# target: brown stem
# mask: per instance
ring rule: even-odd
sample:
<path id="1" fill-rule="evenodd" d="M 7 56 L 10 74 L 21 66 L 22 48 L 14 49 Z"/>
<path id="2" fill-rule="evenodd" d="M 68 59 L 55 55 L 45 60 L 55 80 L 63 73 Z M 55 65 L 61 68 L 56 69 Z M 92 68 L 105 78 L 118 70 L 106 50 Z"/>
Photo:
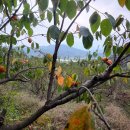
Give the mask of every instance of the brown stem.
<path id="1" fill-rule="evenodd" d="M 13 15 L 10 17 L 9 18 L 0 28 L 1 31 L 11 20 L 14 15 L 16 15 L 16 14 L 19 10 L 25 0 L 22 0 L 22 1 L 19 6 L 15 11 Z"/>
<path id="2" fill-rule="evenodd" d="M 9 78 L 10 76 L 9 72 L 10 70 L 10 58 L 13 45 L 12 40 L 12 38 L 14 34 L 13 33 L 10 37 L 10 42 L 9 49 L 7 55 L 7 59 L 6 72 L 6 78 Z"/>
<path id="3" fill-rule="evenodd" d="M 52 85 L 53 85 L 54 75 L 56 64 L 57 56 L 58 52 L 58 48 L 59 49 L 57 45 L 58 45 L 58 40 L 56 41 L 55 50 L 53 56 L 52 67 L 50 75 L 49 83 L 48 87 L 47 98 L 47 102 L 49 102 L 51 97 Z"/>

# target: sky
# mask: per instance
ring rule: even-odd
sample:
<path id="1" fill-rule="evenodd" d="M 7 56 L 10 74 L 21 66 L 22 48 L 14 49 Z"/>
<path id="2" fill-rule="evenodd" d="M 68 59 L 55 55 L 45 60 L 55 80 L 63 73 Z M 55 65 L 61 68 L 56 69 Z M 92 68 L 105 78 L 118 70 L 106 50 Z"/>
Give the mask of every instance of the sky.
<path id="1" fill-rule="evenodd" d="M 101 15 L 102 19 L 106 18 L 100 13 L 104 13 L 106 12 L 110 14 L 116 18 L 121 14 L 123 14 L 125 18 L 130 19 L 130 12 L 125 8 L 127 7 L 123 7 L 123 8 L 119 6 L 118 1 L 119 0 L 95 0 L 90 3 L 90 6 L 92 6 L 87 14 L 86 10 L 82 12 L 82 13 L 78 19 L 77 18 L 76 23 L 78 23 L 78 25 L 84 26 L 90 28 L 89 23 L 89 18 L 94 11 L 96 11 L 93 9 L 97 9 L 95 10 L 100 11 L 99 14 Z M 105 38 L 104 37 L 102 41 L 100 41 L 94 40 L 92 48 L 91 47 L 90 51 L 96 50 L 98 47 L 100 51 L 101 49 L 102 51 L 102 45 L 104 41 Z M 75 36 L 75 44 L 72 46 L 79 49 L 85 50 L 82 44 L 82 40 L 77 37 L 79 36 Z M 36 41 L 35 40 L 39 42 L 41 46 L 46 45 L 50 45 L 46 42 L 46 38 L 40 37 L 36 37 L 32 40 Z M 41 32 L 45 33 L 46 29 L 44 27 L 44 29 L 40 27 L 38 27 L 35 29 L 35 33 L 40 33 L 38 32 L 42 33 Z M 63 29 L 66 30 L 66 29 L 71 22 L 71 20 L 67 19 L 65 19 L 65 25 Z M 43 24 L 48 27 L 54 23 L 52 23 L 48 24 L 50 23 L 44 21 Z M 76 24 L 74 24 L 70 30 L 74 32 L 76 28 Z M 49 6 L 52 7 L 51 2 L 50 2 Z M 66 41 L 65 41 L 61 44 L 66 44 Z M 50 43 L 53 44 L 53 43 L 54 42 Z"/>

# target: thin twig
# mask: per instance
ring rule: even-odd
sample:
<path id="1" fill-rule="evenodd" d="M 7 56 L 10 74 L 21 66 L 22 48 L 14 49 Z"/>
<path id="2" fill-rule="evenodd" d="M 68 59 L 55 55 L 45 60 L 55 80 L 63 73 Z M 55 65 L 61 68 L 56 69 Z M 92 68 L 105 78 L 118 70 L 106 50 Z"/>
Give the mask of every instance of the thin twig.
<path id="1" fill-rule="evenodd" d="M 107 121 L 106 120 L 100 107 L 98 103 L 93 95 L 87 87 L 83 86 L 80 86 L 84 88 L 85 88 L 93 100 L 96 104 L 96 106 L 101 115 L 103 120 L 104 120 L 105 125 L 107 126 L 108 130 L 111 130 L 111 128 Z"/>
<path id="2" fill-rule="evenodd" d="M 19 6 L 15 11 L 11 17 L 0 27 L 0 30 L 2 30 L 11 20 L 14 15 L 16 15 L 17 11 L 18 12 L 22 5 L 25 0 L 22 0 L 22 1 Z"/>

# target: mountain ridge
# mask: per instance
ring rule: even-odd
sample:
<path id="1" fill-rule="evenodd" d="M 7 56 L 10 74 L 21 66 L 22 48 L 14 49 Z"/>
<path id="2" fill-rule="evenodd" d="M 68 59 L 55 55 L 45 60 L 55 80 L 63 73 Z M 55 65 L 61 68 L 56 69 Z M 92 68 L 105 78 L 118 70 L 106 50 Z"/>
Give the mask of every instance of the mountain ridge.
<path id="1" fill-rule="evenodd" d="M 58 52 L 58 58 L 66 58 L 64 57 L 73 58 L 77 57 L 82 58 L 86 58 L 88 52 L 86 49 L 86 51 L 72 47 L 70 47 L 66 45 L 61 45 Z M 40 51 L 31 49 L 29 55 L 30 56 L 41 56 L 43 55 L 39 53 L 42 52 L 43 54 L 48 53 L 53 54 L 54 52 L 55 46 L 54 45 L 50 45 L 48 46 L 40 46 L 39 50 Z M 25 52 L 26 52 L 25 48 L 24 51 Z"/>

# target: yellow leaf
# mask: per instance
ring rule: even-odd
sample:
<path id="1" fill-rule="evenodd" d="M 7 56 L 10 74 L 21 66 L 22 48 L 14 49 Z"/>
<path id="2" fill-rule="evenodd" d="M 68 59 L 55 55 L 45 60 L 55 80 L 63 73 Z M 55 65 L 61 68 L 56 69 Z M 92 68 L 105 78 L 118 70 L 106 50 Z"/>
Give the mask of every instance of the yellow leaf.
<path id="1" fill-rule="evenodd" d="M 128 84 L 128 78 L 124 78 L 122 79 L 125 84 Z"/>
<path id="2" fill-rule="evenodd" d="M 118 0 L 119 3 L 122 8 L 125 4 L 126 0 Z"/>
<path id="3" fill-rule="evenodd" d="M 65 84 L 67 87 L 71 87 L 72 83 L 73 85 L 73 81 L 72 77 L 68 76 L 67 76 L 65 80 Z"/>
<path id="4" fill-rule="evenodd" d="M 12 66 L 17 60 L 18 59 L 13 59 L 11 63 L 12 63 Z"/>
<path id="5" fill-rule="evenodd" d="M 46 54 L 47 59 L 51 61 L 53 57 L 52 55 L 48 53 L 49 54 Z"/>
<path id="6" fill-rule="evenodd" d="M 63 86 L 64 82 L 64 78 L 61 74 L 59 77 L 58 75 L 57 81 L 60 86 Z"/>
<path id="7" fill-rule="evenodd" d="M 49 71 L 51 71 L 52 67 L 52 62 L 50 62 L 49 61 L 48 66 Z"/>
<path id="8" fill-rule="evenodd" d="M 56 76 L 60 76 L 62 71 L 62 70 L 61 66 L 59 66 L 56 71 L 55 74 Z"/>
<path id="9" fill-rule="evenodd" d="M 91 112 L 89 106 L 85 105 L 87 106 L 84 106 L 80 108 L 73 113 L 72 114 L 69 118 L 67 123 L 64 129 L 65 130 L 94 130 L 94 125 L 91 123 L 93 123 L 92 121 L 92 117 Z"/>

